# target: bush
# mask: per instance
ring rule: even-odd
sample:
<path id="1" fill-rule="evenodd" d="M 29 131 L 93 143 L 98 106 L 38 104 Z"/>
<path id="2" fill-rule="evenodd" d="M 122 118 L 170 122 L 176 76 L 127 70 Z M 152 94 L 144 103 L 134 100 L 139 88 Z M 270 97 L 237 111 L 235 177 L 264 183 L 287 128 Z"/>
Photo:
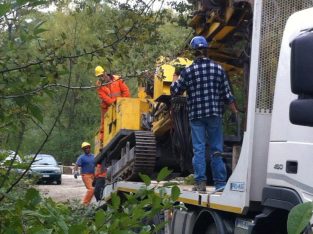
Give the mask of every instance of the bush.
<path id="1" fill-rule="evenodd" d="M 145 175 L 141 175 L 145 185 L 141 189 L 134 193 L 129 194 L 121 193 L 113 193 L 109 204 L 100 209 L 95 206 L 86 207 L 82 205 L 77 201 L 73 201 L 65 203 L 56 203 L 50 198 L 43 198 L 37 190 L 32 188 L 23 191 L 21 186 L 10 193 L 6 193 L 1 188 L 0 193 L 5 197 L 1 200 L 0 213 L 0 233 L 30 233 L 34 234 L 47 233 L 123 233 L 139 233 L 143 234 L 150 233 L 156 233 L 165 226 L 165 222 L 154 223 L 153 218 L 160 213 L 178 206 L 176 201 L 180 193 L 179 188 L 175 185 L 164 185 L 162 186 L 158 183 L 152 185 L 149 177 Z M 163 168 L 158 176 L 158 182 L 163 180 L 171 173 L 167 168 Z"/>

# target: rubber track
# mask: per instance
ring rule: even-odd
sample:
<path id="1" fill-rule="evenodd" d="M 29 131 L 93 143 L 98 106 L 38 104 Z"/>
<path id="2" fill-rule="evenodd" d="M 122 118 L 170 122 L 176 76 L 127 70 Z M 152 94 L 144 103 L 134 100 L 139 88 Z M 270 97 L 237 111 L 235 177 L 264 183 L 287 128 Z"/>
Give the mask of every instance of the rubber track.
<path id="1" fill-rule="evenodd" d="M 140 180 L 139 173 L 142 173 L 147 175 L 151 175 L 154 171 L 155 166 L 156 162 L 156 142 L 155 137 L 153 133 L 149 131 L 135 131 L 135 158 L 122 172 L 118 174 L 119 179 L 136 181 Z"/>

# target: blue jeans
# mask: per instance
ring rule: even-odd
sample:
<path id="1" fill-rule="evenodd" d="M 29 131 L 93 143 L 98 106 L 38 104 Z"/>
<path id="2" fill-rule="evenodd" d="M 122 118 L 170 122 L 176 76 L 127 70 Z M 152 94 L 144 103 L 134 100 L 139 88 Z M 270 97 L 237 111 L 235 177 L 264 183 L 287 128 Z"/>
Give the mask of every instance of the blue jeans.
<path id="1" fill-rule="evenodd" d="M 206 143 L 208 143 L 210 147 L 209 153 L 211 158 L 211 167 L 214 184 L 217 189 L 225 186 L 227 174 L 226 173 L 226 168 L 221 156 L 221 154 L 223 151 L 223 137 L 222 118 L 215 116 L 210 116 L 205 118 L 195 119 L 190 121 L 191 130 L 193 147 L 194 152 L 193 161 L 194 173 L 196 182 L 205 181 L 207 180 L 206 175 L 206 161 L 205 157 L 206 147 Z"/>

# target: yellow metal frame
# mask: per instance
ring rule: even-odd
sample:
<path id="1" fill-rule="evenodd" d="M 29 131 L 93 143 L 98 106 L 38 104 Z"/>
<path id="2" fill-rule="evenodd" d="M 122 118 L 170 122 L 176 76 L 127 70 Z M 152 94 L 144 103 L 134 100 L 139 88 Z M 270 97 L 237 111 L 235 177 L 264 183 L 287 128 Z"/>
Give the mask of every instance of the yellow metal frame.
<path id="1" fill-rule="evenodd" d="M 225 211 L 233 213 L 242 214 L 243 214 L 243 208 L 239 207 L 230 206 L 226 205 L 222 205 L 208 202 L 209 201 L 202 201 L 200 205 L 198 202 L 199 201 L 195 199 L 179 197 L 177 200 L 186 204 L 189 204 L 198 206 L 207 207 L 213 209 Z M 119 187 L 118 186 L 117 191 L 123 192 L 134 193 L 138 190 L 136 189 L 129 188 L 123 187 Z"/>
<path id="2" fill-rule="evenodd" d="M 118 97 L 116 103 L 111 105 L 108 110 L 105 114 L 104 119 L 104 135 L 103 146 L 106 146 L 119 131 L 123 129 L 132 130 L 142 130 L 141 123 L 142 114 L 150 111 L 150 103 L 148 99 L 134 98 L 126 98 Z"/>
<path id="3" fill-rule="evenodd" d="M 154 100 L 163 95 L 170 95 L 170 86 L 173 80 L 173 75 L 175 71 L 175 66 L 177 65 L 188 66 L 192 64 L 192 61 L 186 58 L 178 57 L 178 58 L 168 63 L 162 65 L 157 69 L 156 74 L 154 80 Z"/>
<path id="4" fill-rule="evenodd" d="M 147 95 L 142 87 L 138 91 L 138 98 L 126 98 L 118 97 L 116 102 L 110 106 L 104 116 L 104 127 L 103 125 L 104 133 L 103 142 L 99 142 L 99 136 L 97 135 L 95 139 L 95 154 L 100 153 L 100 146 L 104 147 L 109 144 L 121 129 L 132 130 L 143 130 L 141 124 L 141 120 L 143 113 L 151 112 L 153 100 L 147 98 Z M 167 63 L 165 58 L 161 56 L 157 62 L 159 66 L 154 79 L 154 100 L 163 95 L 170 95 L 170 88 L 175 70 L 175 66 L 188 66 L 192 64 L 192 61 L 188 59 L 180 57 Z M 170 128 L 171 124 L 169 116 L 161 116 L 153 125 L 152 131 L 157 135 L 161 135 Z"/>

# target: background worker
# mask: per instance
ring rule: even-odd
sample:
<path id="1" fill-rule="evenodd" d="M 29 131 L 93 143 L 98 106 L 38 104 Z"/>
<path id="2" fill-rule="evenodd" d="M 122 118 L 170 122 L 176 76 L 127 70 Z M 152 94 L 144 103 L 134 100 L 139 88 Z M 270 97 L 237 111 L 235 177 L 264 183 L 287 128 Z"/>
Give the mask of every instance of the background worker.
<path id="1" fill-rule="evenodd" d="M 193 147 L 194 151 L 193 162 L 195 181 L 195 185 L 194 190 L 201 192 L 206 191 L 206 162 L 205 158 L 206 147 L 206 143 L 209 143 L 210 149 L 211 167 L 215 188 L 221 190 L 225 186 L 227 177 L 225 164 L 222 159 L 223 145 L 223 136 L 222 119 L 224 107 L 224 100 L 228 103 L 232 112 L 237 113 L 237 110 L 234 104 L 234 98 L 230 90 L 229 84 L 224 70 L 220 65 L 211 60 L 207 56 L 208 48 L 208 44 L 205 38 L 201 36 L 197 36 L 192 39 L 190 44 L 195 53 L 196 57 L 192 65 L 182 70 L 178 79 L 171 84 L 171 94 L 176 95 L 181 94 L 186 90 L 188 95 L 187 100 Z"/>
<path id="2" fill-rule="evenodd" d="M 115 102 L 117 97 L 130 97 L 130 94 L 129 89 L 122 79 L 118 76 L 109 74 L 107 74 L 104 68 L 98 65 L 95 69 L 95 76 L 98 77 L 97 85 L 98 87 L 97 89 L 98 95 L 101 100 L 101 116 L 100 137 L 100 141 L 102 145 L 103 140 L 104 128 L 104 116 L 107 111 L 109 106 L 113 103 Z"/>
<path id="3" fill-rule="evenodd" d="M 101 163 L 99 163 L 96 165 L 95 172 L 95 180 L 94 185 L 95 183 L 94 191 L 94 195 L 96 199 L 96 201 L 100 201 L 102 199 L 103 191 L 105 187 L 106 172 L 106 168 L 103 167 Z"/>
<path id="4" fill-rule="evenodd" d="M 78 167 L 82 168 L 81 169 L 81 176 L 87 190 L 86 194 L 83 198 L 82 202 L 84 205 L 88 205 L 93 197 L 94 191 L 92 184 L 94 179 L 94 172 L 95 168 L 94 155 L 90 153 L 91 147 L 91 145 L 87 142 L 83 142 L 81 146 L 81 148 L 84 152 L 83 154 L 79 156 L 76 162 L 76 164 L 74 168 L 74 176 L 77 180 L 78 171 Z"/>

